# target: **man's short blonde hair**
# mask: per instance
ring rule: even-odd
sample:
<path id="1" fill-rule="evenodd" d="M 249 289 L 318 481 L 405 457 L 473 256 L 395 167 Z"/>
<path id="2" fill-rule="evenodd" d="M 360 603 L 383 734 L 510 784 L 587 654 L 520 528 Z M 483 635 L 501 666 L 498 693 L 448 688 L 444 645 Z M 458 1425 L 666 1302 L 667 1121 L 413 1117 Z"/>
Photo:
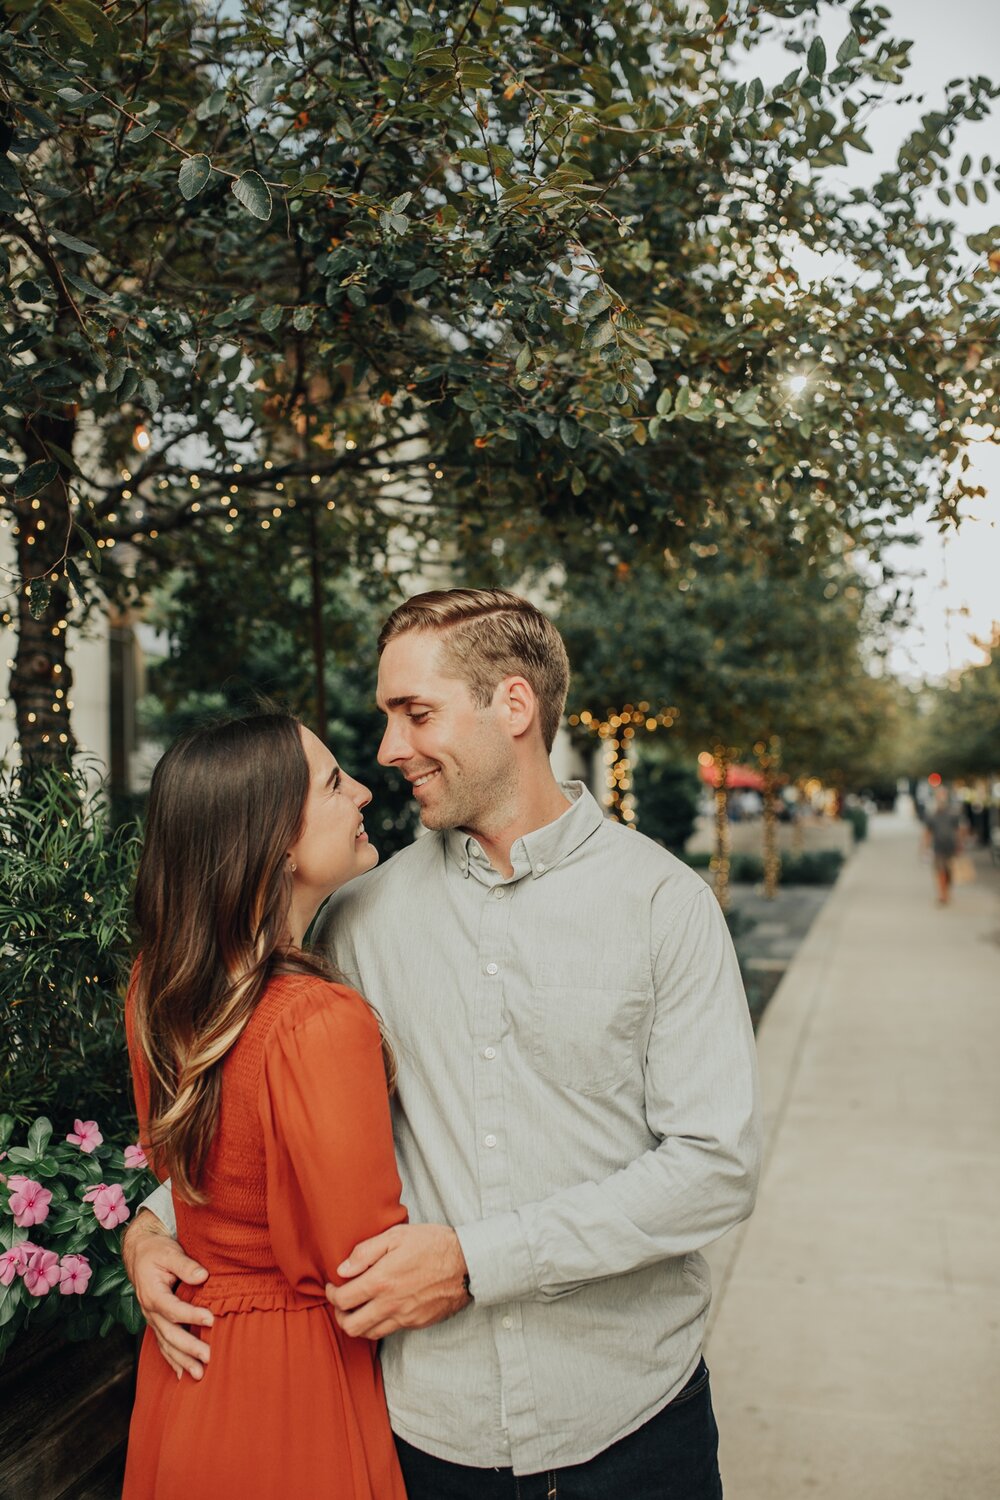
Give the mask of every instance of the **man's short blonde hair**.
<path id="1" fill-rule="evenodd" d="M 569 685 L 569 663 L 563 640 L 552 622 L 527 600 L 504 590 L 457 589 L 432 591 L 412 597 L 391 614 L 380 633 L 378 645 L 379 656 L 392 639 L 411 631 L 440 632 L 443 665 L 445 670 L 465 681 L 478 707 L 488 707 L 498 684 L 507 677 L 522 676 L 533 689 L 539 708 L 539 722 L 546 749 L 551 751 L 564 709 Z"/>

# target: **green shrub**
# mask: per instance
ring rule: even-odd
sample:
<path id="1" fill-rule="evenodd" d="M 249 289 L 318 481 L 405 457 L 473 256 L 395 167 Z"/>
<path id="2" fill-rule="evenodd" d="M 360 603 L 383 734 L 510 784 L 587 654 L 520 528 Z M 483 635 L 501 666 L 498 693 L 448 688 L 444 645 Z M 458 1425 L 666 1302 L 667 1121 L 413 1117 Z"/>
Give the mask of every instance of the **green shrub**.
<path id="1" fill-rule="evenodd" d="M 48 1118 L 34 1120 L 23 1144 L 14 1137 L 12 1117 L 0 1114 L 0 1149 L 5 1152 L 4 1174 L 0 1176 L 0 1360 L 22 1329 L 54 1324 L 65 1337 L 78 1340 L 106 1334 L 117 1324 L 136 1334 L 143 1320 L 122 1263 L 120 1245 L 122 1227 L 156 1182 L 138 1145 L 106 1144 L 95 1120 L 70 1122 L 74 1131 L 83 1124 L 88 1135 L 56 1135 Z M 33 1200 L 28 1207 L 17 1195 L 26 1188 Z"/>
<path id="2" fill-rule="evenodd" d="M 633 783 L 637 806 L 637 825 L 643 833 L 660 842 L 671 851 L 681 851 L 694 829 L 698 806 L 700 783 L 696 772 L 686 765 L 650 755 L 644 755 L 638 759 L 634 772 Z"/>
<path id="3" fill-rule="evenodd" d="M 853 839 L 855 843 L 865 840 L 868 832 L 868 814 L 862 806 L 844 806 L 842 813 L 843 818 L 852 825 Z"/>
<path id="4" fill-rule="evenodd" d="M 43 1113 L 68 1130 L 74 1118 L 100 1113 L 112 1129 L 130 1125 L 131 1110 L 122 1008 L 130 955 L 130 891 L 139 849 L 134 828 L 111 829 L 104 796 L 88 793 L 84 774 L 45 770 L 23 785 L 14 775 L 0 782 L 0 1109 L 25 1126 Z"/>
<path id="5" fill-rule="evenodd" d="M 818 850 L 795 854 L 782 854 L 781 883 L 785 885 L 803 885 L 818 886 L 835 884 L 845 858 L 839 850 Z M 754 854 L 736 853 L 731 856 L 730 878 L 733 883 L 760 883 L 764 877 L 762 857 Z M 706 851 L 681 856 L 694 869 L 707 869 L 713 856 Z"/>

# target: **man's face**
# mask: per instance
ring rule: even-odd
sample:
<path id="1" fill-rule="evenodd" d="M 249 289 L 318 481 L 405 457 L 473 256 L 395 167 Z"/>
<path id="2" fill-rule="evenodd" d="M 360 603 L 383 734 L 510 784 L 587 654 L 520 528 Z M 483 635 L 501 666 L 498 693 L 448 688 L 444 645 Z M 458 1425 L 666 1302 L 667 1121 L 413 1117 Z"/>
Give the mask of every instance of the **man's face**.
<path id="1" fill-rule="evenodd" d="M 425 827 L 438 829 L 456 827 L 475 831 L 491 828 L 516 789 L 517 771 L 513 742 L 500 705 L 501 688 L 490 707 L 477 708 L 466 683 L 440 669 L 440 638 L 435 632 L 409 631 L 393 639 L 384 650 L 379 665 L 377 701 L 388 722 L 378 755 L 379 763 L 398 769 L 410 783 Z"/>

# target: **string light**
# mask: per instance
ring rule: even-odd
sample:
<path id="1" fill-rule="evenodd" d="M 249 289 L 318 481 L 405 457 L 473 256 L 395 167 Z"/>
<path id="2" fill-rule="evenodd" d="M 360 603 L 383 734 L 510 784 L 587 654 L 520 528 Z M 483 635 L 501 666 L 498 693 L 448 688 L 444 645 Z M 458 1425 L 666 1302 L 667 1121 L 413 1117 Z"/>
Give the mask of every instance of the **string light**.
<path id="1" fill-rule="evenodd" d="M 136 425 L 133 434 L 133 445 L 138 451 L 143 452 L 147 451 L 151 445 L 151 437 L 145 425 L 140 423 Z"/>
<path id="2" fill-rule="evenodd" d="M 568 721 L 571 727 L 581 726 L 604 742 L 603 761 L 605 772 L 605 787 L 602 801 L 612 817 L 630 827 L 636 826 L 636 805 L 632 790 L 633 759 L 631 753 L 637 729 L 650 733 L 672 726 L 680 711 L 673 707 L 664 708 L 653 715 L 648 702 L 641 702 L 637 705 L 628 704 L 617 710 L 607 708 L 602 719 L 587 709 L 570 716 Z"/>

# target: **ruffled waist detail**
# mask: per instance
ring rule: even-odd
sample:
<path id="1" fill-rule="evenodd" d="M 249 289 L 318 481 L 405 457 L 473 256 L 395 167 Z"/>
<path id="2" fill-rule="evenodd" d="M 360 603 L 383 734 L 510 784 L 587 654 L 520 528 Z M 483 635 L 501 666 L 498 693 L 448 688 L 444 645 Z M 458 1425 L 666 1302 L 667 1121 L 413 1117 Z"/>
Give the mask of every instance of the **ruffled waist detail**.
<path id="1" fill-rule="evenodd" d="M 226 1314 L 256 1311 L 297 1311 L 330 1307 L 324 1294 L 303 1292 L 296 1289 L 281 1275 L 273 1276 L 239 1273 L 211 1272 L 207 1282 L 197 1287 L 178 1285 L 176 1295 L 187 1304 L 206 1308 L 214 1314 Z"/>

